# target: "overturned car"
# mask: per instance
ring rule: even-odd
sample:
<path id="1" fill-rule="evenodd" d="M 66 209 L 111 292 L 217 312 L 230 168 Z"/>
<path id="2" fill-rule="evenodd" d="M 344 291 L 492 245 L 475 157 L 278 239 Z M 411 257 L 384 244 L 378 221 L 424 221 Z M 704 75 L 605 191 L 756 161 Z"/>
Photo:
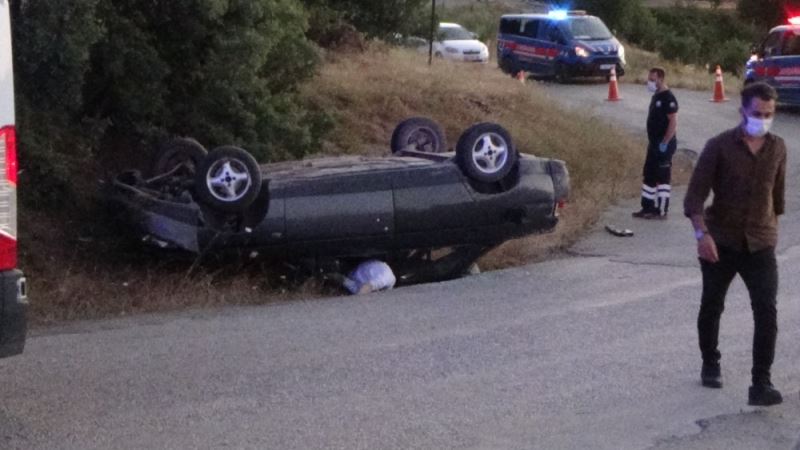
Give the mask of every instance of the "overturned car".
<path id="1" fill-rule="evenodd" d="M 378 258 L 391 263 L 401 284 L 459 277 L 478 257 L 509 239 L 553 230 L 558 222 L 558 210 L 568 198 L 569 178 L 564 162 L 518 154 L 508 131 L 493 123 L 474 124 L 460 136 L 454 152 L 447 152 L 444 133 L 434 121 L 417 117 L 401 122 L 394 131 L 391 144 L 392 155 L 384 157 L 343 156 L 258 165 L 251 155 L 237 147 L 220 147 L 208 152 L 193 139 L 177 138 L 162 145 L 151 176 L 146 178 L 134 170 L 120 174 L 112 184 L 111 198 L 129 224 L 147 240 L 163 247 L 176 247 L 190 252 L 233 251 L 279 259 L 324 261 Z"/>

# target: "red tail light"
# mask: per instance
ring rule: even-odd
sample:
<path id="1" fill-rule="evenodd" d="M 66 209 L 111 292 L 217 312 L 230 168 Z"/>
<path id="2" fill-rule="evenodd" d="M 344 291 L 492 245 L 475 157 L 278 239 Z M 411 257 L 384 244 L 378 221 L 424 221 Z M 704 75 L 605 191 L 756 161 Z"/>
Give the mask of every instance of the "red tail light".
<path id="1" fill-rule="evenodd" d="M 562 209 L 566 207 L 566 200 L 559 200 L 557 203 L 557 207 L 558 209 Z"/>
<path id="2" fill-rule="evenodd" d="M 17 262 L 16 217 L 16 199 L 17 165 L 16 136 L 14 126 L 7 126 L 0 129 L 0 155 L 4 153 L 6 177 L 5 181 L 0 177 L 0 270 L 7 270 L 16 268 Z"/>
<path id="3" fill-rule="evenodd" d="M 10 237 L 0 233 L 0 270 L 8 270 L 16 268 L 17 264 L 17 243 L 16 239 Z"/>
<path id="4" fill-rule="evenodd" d="M 9 182 L 15 186 L 17 185 L 17 176 L 18 166 L 16 146 L 16 135 L 14 127 L 7 127 L 2 130 L 2 136 L 5 140 L 6 150 L 6 156 L 5 160 L 6 168 L 6 177 Z"/>

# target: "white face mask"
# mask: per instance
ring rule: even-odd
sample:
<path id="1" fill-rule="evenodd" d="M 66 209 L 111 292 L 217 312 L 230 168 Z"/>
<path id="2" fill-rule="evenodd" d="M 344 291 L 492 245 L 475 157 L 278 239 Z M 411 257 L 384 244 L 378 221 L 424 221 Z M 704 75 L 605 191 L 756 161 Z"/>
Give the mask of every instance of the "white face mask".
<path id="1" fill-rule="evenodd" d="M 745 130 L 748 135 L 754 137 L 762 137 L 768 133 L 770 129 L 773 122 L 773 118 L 767 119 L 760 119 L 746 116 L 746 121 Z"/>
<path id="2" fill-rule="evenodd" d="M 647 83 L 647 90 L 652 93 L 658 92 L 657 91 L 657 86 L 655 81 L 648 80 Z"/>

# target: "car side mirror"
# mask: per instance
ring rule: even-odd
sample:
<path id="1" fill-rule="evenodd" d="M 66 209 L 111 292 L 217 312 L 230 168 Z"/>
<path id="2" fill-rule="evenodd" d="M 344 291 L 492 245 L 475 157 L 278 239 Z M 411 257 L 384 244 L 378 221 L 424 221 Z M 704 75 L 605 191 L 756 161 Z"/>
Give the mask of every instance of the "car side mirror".
<path id="1" fill-rule="evenodd" d="M 478 39 L 478 34 L 474 32 L 470 32 L 470 36 L 474 39 Z"/>

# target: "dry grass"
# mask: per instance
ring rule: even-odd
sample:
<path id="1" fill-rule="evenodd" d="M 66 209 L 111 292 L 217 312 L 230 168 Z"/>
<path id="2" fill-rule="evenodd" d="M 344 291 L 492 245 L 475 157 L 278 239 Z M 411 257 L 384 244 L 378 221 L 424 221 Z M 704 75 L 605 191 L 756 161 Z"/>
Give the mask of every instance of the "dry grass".
<path id="1" fill-rule="evenodd" d="M 522 239 L 500 247 L 479 262 L 484 270 L 507 267 L 540 259 L 574 241 L 614 198 L 635 193 L 638 189 L 643 143 L 599 119 L 562 110 L 542 94 L 534 82 L 524 86 L 501 73 L 493 64 L 485 66 L 442 63 L 427 67 L 424 55 L 375 45 L 368 53 L 334 57 L 322 68 L 320 75 L 302 89 L 306 103 L 334 114 L 337 125 L 320 152 L 324 154 L 387 154 L 391 131 L 400 120 L 415 115 L 429 116 L 442 124 L 452 144 L 469 124 L 486 121 L 498 122 L 510 130 L 520 151 L 566 160 L 572 176 L 572 197 L 556 233 Z M 81 318 L 89 318 L 230 304 L 257 304 L 332 294 L 337 292 L 314 281 L 299 285 L 283 277 L 280 267 L 257 261 L 210 261 L 196 267 L 192 261 L 146 249 L 142 244 L 121 239 L 119 230 L 94 224 L 102 220 L 69 222 L 61 219 L 28 213 L 21 217 L 21 265 L 31 279 L 32 321 L 37 324 Z"/>
<path id="2" fill-rule="evenodd" d="M 325 66 L 318 80 L 305 88 L 305 94 L 309 102 L 323 109 L 336 112 L 337 128 L 326 145 L 325 152 L 336 154 L 354 153 L 385 154 L 391 133 L 398 121 L 413 115 L 427 116 L 442 124 L 451 144 L 469 124 L 486 121 L 497 122 L 509 129 L 520 151 L 540 156 L 562 159 L 567 162 L 572 178 L 572 198 L 557 232 L 549 235 L 531 237 L 502 246 L 481 261 L 482 266 L 490 269 L 506 267 L 536 260 L 574 241 L 614 198 L 634 193 L 638 185 L 644 143 L 596 118 L 563 110 L 546 97 L 533 82 L 524 86 L 501 73 L 494 65 L 468 65 L 438 61 L 430 68 L 424 56 L 403 50 L 379 47 L 365 54 L 341 58 Z"/>
<path id="3" fill-rule="evenodd" d="M 625 44 L 627 64 L 626 74 L 621 81 L 625 82 L 642 84 L 646 83 L 649 69 L 655 66 L 664 67 L 667 73 L 667 84 L 671 87 L 713 92 L 715 80 L 714 74 L 709 72 L 709 68 L 686 64 L 661 58 L 658 53 L 650 52 Z M 727 94 L 736 94 L 743 83 L 742 79 L 729 73 L 724 73 L 724 86 Z"/>

